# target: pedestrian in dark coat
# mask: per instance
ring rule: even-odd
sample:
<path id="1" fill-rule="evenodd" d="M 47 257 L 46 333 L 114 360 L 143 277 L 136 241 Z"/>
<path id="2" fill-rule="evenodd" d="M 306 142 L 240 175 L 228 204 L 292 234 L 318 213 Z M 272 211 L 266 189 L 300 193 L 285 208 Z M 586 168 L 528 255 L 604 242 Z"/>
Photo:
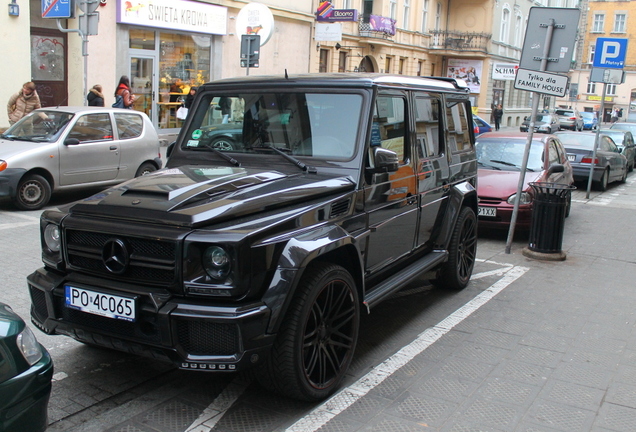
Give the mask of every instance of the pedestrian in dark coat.
<path id="1" fill-rule="evenodd" d="M 104 97 L 102 93 L 102 85 L 97 84 L 92 87 L 87 96 L 88 106 L 93 106 L 104 107 Z"/>
<path id="2" fill-rule="evenodd" d="M 501 120 L 503 116 L 503 111 L 502 106 L 500 103 L 493 111 L 493 117 L 495 125 L 495 129 L 497 132 L 500 128 L 500 126 Z"/>

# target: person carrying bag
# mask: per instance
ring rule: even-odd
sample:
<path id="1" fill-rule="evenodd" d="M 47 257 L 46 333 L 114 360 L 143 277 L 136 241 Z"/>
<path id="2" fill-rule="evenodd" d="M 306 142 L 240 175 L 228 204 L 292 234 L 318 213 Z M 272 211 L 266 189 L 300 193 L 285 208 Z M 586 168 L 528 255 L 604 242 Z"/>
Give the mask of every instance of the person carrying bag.
<path id="1" fill-rule="evenodd" d="M 115 95 L 116 99 L 112 106 L 114 108 L 119 108 L 132 109 L 135 98 L 131 91 L 130 86 L 130 82 L 129 78 L 125 74 L 120 78 Z"/>

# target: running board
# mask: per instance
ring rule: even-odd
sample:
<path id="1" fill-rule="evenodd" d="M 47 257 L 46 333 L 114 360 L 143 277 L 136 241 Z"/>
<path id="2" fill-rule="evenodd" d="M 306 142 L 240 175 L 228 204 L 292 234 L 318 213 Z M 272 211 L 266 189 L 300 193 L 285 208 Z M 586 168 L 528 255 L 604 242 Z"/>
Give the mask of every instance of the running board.
<path id="1" fill-rule="evenodd" d="M 432 251 L 422 259 L 415 262 L 392 276 L 378 285 L 371 291 L 366 294 L 363 302 L 369 310 L 392 294 L 398 291 L 420 276 L 424 273 L 431 270 L 446 260 L 448 256 L 448 252 L 444 250 Z"/>

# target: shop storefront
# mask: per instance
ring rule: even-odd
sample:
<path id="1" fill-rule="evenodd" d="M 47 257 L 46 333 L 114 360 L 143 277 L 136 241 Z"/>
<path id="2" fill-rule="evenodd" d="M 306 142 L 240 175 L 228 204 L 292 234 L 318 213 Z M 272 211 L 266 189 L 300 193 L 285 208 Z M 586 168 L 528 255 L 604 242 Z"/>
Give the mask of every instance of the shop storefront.
<path id="1" fill-rule="evenodd" d="M 177 111 L 192 87 L 197 87 L 210 80 L 212 75 L 214 47 L 226 33 L 227 23 L 227 9 L 219 6 L 180 0 L 155 0 L 151 3 L 139 1 L 118 0 L 117 23 L 127 29 L 128 43 L 129 75 L 133 92 L 137 97 L 134 108 L 147 114 L 159 129 L 180 128 L 182 121 L 175 116 Z"/>

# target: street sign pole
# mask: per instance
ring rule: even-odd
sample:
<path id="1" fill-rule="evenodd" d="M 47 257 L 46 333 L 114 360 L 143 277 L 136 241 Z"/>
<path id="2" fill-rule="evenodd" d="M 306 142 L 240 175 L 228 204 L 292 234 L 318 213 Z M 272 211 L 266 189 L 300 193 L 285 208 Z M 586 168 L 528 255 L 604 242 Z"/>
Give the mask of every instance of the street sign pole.
<path id="1" fill-rule="evenodd" d="M 607 84 L 608 83 L 604 82 L 600 107 L 600 118 L 598 119 L 597 126 L 594 143 L 592 159 L 590 166 L 590 170 L 588 178 L 586 193 L 586 199 L 589 199 L 595 163 L 600 135 L 600 133 L 602 122 L 602 118 L 604 114 L 604 106 L 607 88 Z"/>
<path id="2" fill-rule="evenodd" d="M 514 232 L 518 213 L 521 194 L 525 181 L 525 177 L 534 130 L 535 122 L 538 111 L 539 99 L 539 93 L 533 92 L 533 100 L 531 118 L 528 129 L 528 133 L 517 189 L 515 197 L 513 210 L 505 250 L 505 254 L 510 254 L 512 241 L 514 236 Z M 549 51 L 551 46 L 552 38 L 555 26 L 555 20 L 550 18 L 547 25 L 547 29 L 539 71 L 546 71 L 548 62 Z"/>

